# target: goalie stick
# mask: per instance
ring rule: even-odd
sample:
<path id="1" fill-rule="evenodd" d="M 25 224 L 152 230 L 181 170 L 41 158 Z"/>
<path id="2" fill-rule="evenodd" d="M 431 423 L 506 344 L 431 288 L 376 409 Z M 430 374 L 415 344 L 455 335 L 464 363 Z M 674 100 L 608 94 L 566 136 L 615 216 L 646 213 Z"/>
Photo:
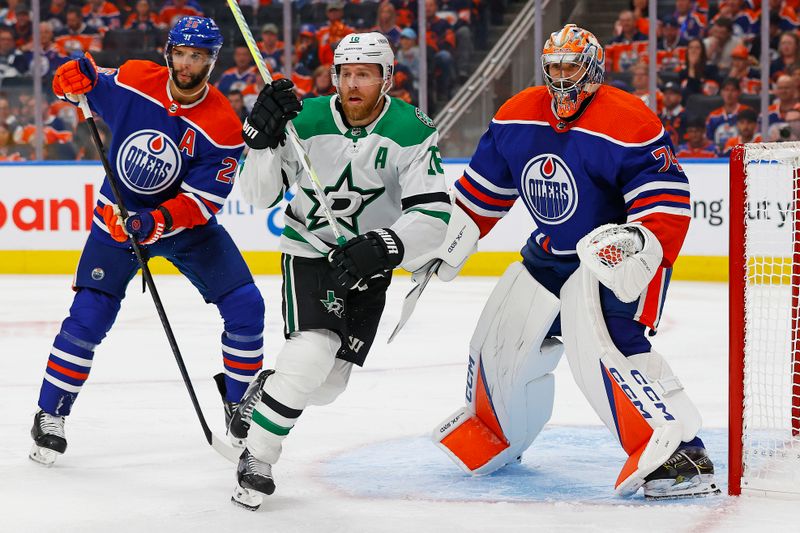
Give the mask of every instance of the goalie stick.
<path id="1" fill-rule="evenodd" d="M 407 322 L 414 310 L 417 302 L 428 283 L 443 261 L 440 260 L 434 260 L 426 271 L 423 279 L 413 287 L 406 296 L 403 302 L 400 319 L 398 323 L 389 337 L 386 343 L 391 343 L 395 337 Z"/>
<path id="2" fill-rule="evenodd" d="M 241 450 L 236 450 L 224 440 L 214 434 L 209 427 L 201 409 L 176 340 L 147 263 L 140 246 L 132 237 L 130 241 L 141 270 L 144 282 L 149 290 L 180 372 L 199 420 L 207 442 L 221 455 L 235 464 L 237 463 Z M 117 184 L 115 175 L 109 163 L 90 108 L 85 95 L 78 95 L 77 100 L 89 127 L 94 145 L 99 155 L 111 188 L 114 199 L 118 207 L 123 220 L 128 219 L 128 212 L 124 204 Z M 73 94 L 70 99 L 76 99 Z"/>

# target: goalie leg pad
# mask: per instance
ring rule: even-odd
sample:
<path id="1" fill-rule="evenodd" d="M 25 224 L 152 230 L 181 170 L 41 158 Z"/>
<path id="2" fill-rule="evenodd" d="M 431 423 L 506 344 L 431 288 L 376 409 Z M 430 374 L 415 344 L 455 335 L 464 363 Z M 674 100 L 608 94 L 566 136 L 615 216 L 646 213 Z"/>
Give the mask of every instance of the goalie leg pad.
<path id="1" fill-rule="evenodd" d="M 580 389 L 610 431 L 617 436 L 629 457 L 616 481 L 616 491 L 622 495 L 634 494 L 643 483 L 645 477 L 668 459 L 681 443 L 691 441 L 697 434 L 701 426 L 701 419 L 698 411 L 684 391 L 680 382 L 661 355 L 653 351 L 626 357 L 614 345 L 606 327 L 600 301 L 598 280 L 585 266 L 581 266 L 570 278 L 561 290 L 562 309 L 561 324 L 570 368 Z"/>
<path id="2" fill-rule="evenodd" d="M 559 300 L 535 280 L 521 263 L 514 263 L 506 270 L 487 301 L 471 341 L 466 394 L 467 405 L 454 413 L 435 429 L 432 436 L 434 442 L 466 472 L 476 475 L 488 474 L 507 464 L 518 461 L 549 419 L 553 408 L 554 382 L 552 374 L 564 350 L 558 339 L 544 339 L 559 311 Z"/>

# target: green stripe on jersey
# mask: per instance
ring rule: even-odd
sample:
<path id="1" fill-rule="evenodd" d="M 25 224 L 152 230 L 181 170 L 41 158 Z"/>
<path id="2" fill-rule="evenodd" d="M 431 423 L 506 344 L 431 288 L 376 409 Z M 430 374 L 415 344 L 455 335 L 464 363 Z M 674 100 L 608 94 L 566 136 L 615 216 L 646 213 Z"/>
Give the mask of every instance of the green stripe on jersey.
<path id="1" fill-rule="evenodd" d="M 314 136 L 329 134 L 338 135 L 342 135 L 334 121 L 330 108 L 330 100 L 334 96 L 326 96 L 322 97 L 308 98 L 303 101 L 303 110 L 292 120 L 299 137 L 304 140 Z"/>
<path id="2" fill-rule="evenodd" d="M 412 208 L 405 212 L 409 212 L 416 211 L 429 216 L 443 220 L 445 224 L 449 224 L 450 217 L 450 213 L 440 211 L 430 210 L 419 208 Z"/>
<path id="3" fill-rule="evenodd" d="M 287 436 L 291 428 L 282 427 L 274 423 L 269 420 L 262 414 L 257 410 L 253 411 L 252 421 L 254 422 L 267 431 L 280 436 Z"/>
<path id="4" fill-rule="evenodd" d="M 297 241 L 308 243 L 308 242 L 302 235 L 292 228 L 286 224 L 283 231 L 283 235 L 290 239 Z"/>
<path id="5" fill-rule="evenodd" d="M 284 254 L 284 277 L 285 293 L 284 297 L 286 302 L 286 324 L 288 333 L 291 333 L 295 331 L 296 326 L 294 318 L 294 308 L 295 304 L 293 296 L 293 292 L 291 256 Z"/>
<path id="6" fill-rule="evenodd" d="M 432 121 L 414 106 L 393 97 L 390 108 L 378 123 L 372 133 L 392 140 L 404 148 L 421 144 L 436 131 L 435 127 L 428 126 L 424 120 Z"/>

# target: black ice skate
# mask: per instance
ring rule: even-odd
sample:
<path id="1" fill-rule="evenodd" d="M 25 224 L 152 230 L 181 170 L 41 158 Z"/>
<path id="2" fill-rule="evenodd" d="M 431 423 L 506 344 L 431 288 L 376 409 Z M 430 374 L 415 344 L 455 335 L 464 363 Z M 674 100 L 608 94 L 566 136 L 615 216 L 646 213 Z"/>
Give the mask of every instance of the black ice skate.
<path id="1" fill-rule="evenodd" d="M 246 448 L 240 457 L 237 469 L 237 485 L 231 498 L 232 502 L 249 510 L 255 511 L 259 508 L 263 500 L 263 495 L 271 495 L 275 489 L 275 484 L 272 475 L 272 465 L 258 460 Z"/>
<path id="2" fill-rule="evenodd" d="M 719 494 L 720 490 L 716 484 L 714 474 L 714 466 L 703 447 L 688 446 L 677 449 L 665 463 L 645 478 L 644 489 L 645 499 L 661 499 L 684 498 Z"/>
<path id="3" fill-rule="evenodd" d="M 39 409 L 35 415 L 31 433 L 34 443 L 29 455 L 30 459 L 47 466 L 53 465 L 58 455 L 63 454 L 67 447 L 64 428 L 65 420 L 64 416 L 53 416 Z"/>
<path id="4" fill-rule="evenodd" d="M 214 377 L 218 390 L 221 394 L 224 412 L 226 431 L 230 424 L 233 414 L 239 406 L 239 402 L 233 402 L 226 400 L 227 389 L 223 373 L 217 373 Z M 237 438 L 228 433 L 231 443 L 234 447 L 241 448 L 245 448 L 245 440 Z"/>
<path id="5" fill-rule="evenodd" d="M 261 371 L 248 387 L 241 401 L 232 416 L 228 429 L 231 438 L 235 438 L 243 440 L 247 438 L 254 408 L 261 398 L 263 386 L 268 376 L 275 372 L 270 369 Z"/>

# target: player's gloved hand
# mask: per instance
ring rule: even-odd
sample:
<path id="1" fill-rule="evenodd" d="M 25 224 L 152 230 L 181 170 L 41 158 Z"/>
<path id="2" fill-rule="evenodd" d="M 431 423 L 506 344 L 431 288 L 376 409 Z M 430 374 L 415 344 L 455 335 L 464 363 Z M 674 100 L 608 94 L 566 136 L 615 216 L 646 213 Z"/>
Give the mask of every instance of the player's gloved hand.
<path id="1" fill-rule="evenodd" d="M 288 121 L 294 118 L 302 110 L 302 105 L 293 91 L 294 84 L 289 79 L 283 78 L 266 85 L 261 91 L 250 114 L 245 120 L 243 127 L 243 138 L 247 145 L 254 149 L 276 148 L 286 140 L 285 129 Z"/>
<path id="2" fill-rule="evenodd" d="M 401 263 L 404 255 L 404 247 L 398 236 L 391 229 L 378 229 L 356 237 L 331 251 L 328 257 L 334 271 L 334 276 L 340 285 L 349 289 L 353 289 L 359 286 L 360 282 L 382 272 L 393 269 Z"/>
<path id="3" fill-rule="evenodd" d="M 577 244 L 576 249 L 581 262 L 622 302 L 629 303 L 639 298 L 655 275 L 663 259 L 663 250 L 660 243 L 654 233 L 641 224 L 607 224 L 597 228 L 582 238 Z"/>
<path id="4" fill-rule="evenodd" d="M 54 93 L 58 96 L 63 96 L 66 94 L 71 94 L 78 95 L 87 93 L 93 89 L 97 82 L 97 67 L 91 55 L 87 53 L 83 58 L 71 60 L 58 67 L 55 73 L 52 84 Z"/>
<path id="5" fill-rule="evenodd" d="M 102 212 L 104 221 L 113 239 L 119 242 L 126 242 L 129 237 L 135 239 L 138 244 L 147 245 L 155 243 L 162 235 L 166 228 L 165 214 L 161 207 L 151 211 L 147 211 L 129 216 L 123 223 L 118 207 L 114 205 L 105 205 Z"/>

